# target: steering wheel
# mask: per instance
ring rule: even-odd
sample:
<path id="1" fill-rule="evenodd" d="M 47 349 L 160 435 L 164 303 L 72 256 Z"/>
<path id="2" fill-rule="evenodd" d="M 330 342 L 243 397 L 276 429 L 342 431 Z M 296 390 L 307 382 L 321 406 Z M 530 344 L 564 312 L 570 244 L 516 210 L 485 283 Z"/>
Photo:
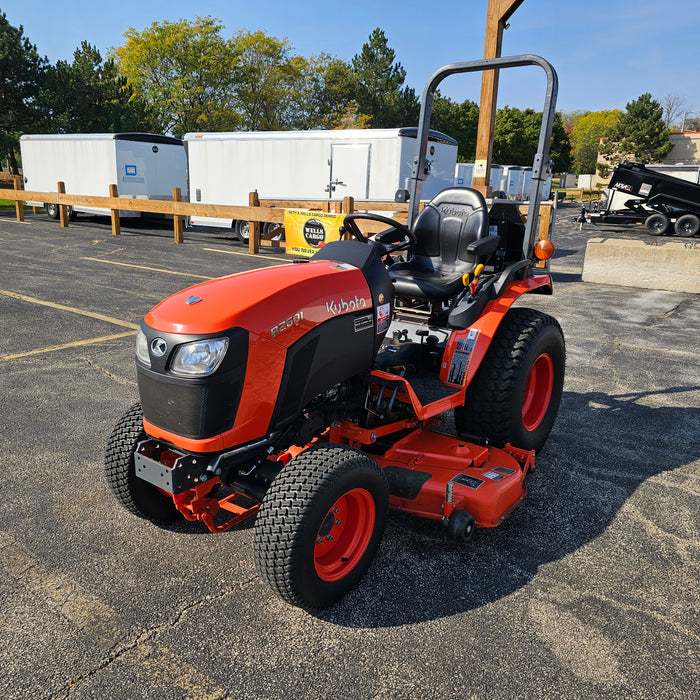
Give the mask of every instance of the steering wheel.
<path id="1" fill-rule="evenodd" d="M 374 243 L 382 247 L 384 256 L 400 250 L 405 250 L 414 247 L 417 241 L 415 234 L 405 225 L 398 222 L 390 218 L 371 213 L 352 213 L 346 215 L 343 220 L 343 225 L 346 230 L 359 241 L 365 243 Z M 361 219 L 377 221 L 386 225 L 394 229 L 402 235 L 402 239 L 396 243 L 384 243 L 380 240 L 376 241 L 369 241 L 367 237 L 362 233 L 356 223 L 356 219 Z"/>

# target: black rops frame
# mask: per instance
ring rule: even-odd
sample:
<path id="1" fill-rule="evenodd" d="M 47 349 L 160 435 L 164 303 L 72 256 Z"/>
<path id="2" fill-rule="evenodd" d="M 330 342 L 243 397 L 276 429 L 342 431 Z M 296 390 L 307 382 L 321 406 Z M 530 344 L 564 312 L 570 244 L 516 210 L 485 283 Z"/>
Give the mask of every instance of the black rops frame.
<path id="1" fill-rule="evenodd" d="M 426 152 L 434 95 L 439 84 L 447 77 L 454 74 L 532 65 L 541 66 L 548 78 L 538 145 L 532 168 L 532 179 L 534 187 L 531 193 L 523 246 L 523 254 L 525 258 L 531 258 L 538 235 L 539 207 L 542 197 L 543 183 L 552 172 L 552 162 L 548 156 L 556 105 L 558 86 L 558 80 L 556 72 L 550 63 L 537 55 L 528 54 L 524 55 L 449 64 L 437 70 L 431 77 L 427 83 L 422 96 L 417 139 L 417 152 L 413 162 L 411 176 L 408 224 L 410 228 L 419 210 L 422 183 L 428 175 Z"/>

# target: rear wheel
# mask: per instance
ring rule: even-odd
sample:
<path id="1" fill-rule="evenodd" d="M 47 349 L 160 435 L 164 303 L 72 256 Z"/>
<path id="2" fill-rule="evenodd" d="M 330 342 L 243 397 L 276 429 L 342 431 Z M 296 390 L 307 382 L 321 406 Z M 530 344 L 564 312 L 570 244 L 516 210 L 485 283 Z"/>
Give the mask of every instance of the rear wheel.
<path id="1" fill-rule="evenodd" d="M 674 230 L 678 236 L 687 237 L 695 235 L 700 229 L 700 218 L 693 214 L 685 214 L 678 218 L 675 223 Z"/>
<path id="2" fill-rule="evenodd" d="M 501 323 L 482 363 L 467 390 L 464 407 L 455 409 L 455 423 L 459 433 L 487 437 L 499 447 L 508 443 L 525 450 L 540 450 L 545 443 L 556 418 L 563 388 L 565 361 L 565 343 L 561 329 L 556 319 L 539 311 L 525 308 L 517 308 L 509 311 Z"/>
<path id="3" fill-rule="evenodd" d="M 667 233 L 670 227 L 670 220 L 665 214 L 659 213 L 653 213 L 645 221 L 645 227 L 647 232 L 651 235 L 657 236 Z"/>
<path id="4" fill-rule="evenodd" d="M 108 441 L 105 454 L 105 475 L 110 488 L 120 503 L 128 510 L 139 517 L 157 522 L 168 522 L 177 520 L 182 517 L 175 507 L 172 499 L 162 493 L 154 486 L 136 476 L 134 460 L 134 454 L 138 443 L 147 438 L 143 428 L 143 415 L 141 404 L 137 403 L 122 417 L 115 427 Z"/>
<path id="5" fill-rule="evenodd" d="M 274 480 L 264 499 L 256 521 L 253 547 L 256 566 L 261 577 L 284 601 L 308 610 L 323 608 L 337 601 L 357 583 L 369 566 L 382 537 L 389 500 L 388 486 L 383 472 L 374 460 L 364 453 L 344 445 L 322 445 L 304 451 L 290 462 Z"/>

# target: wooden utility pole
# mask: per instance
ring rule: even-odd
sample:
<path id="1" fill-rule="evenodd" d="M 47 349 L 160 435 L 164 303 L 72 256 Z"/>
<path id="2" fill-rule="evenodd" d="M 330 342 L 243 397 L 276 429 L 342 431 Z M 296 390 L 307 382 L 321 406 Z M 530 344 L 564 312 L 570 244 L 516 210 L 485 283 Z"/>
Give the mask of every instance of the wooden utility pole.
<path id="1" fill-rule="evenodd" d="M 492 190 L 489 186 L 494 127 L 497 103 L 498 85 L 498 70 L 491 70 L 482 72 L 482 80 L 473 187 L 481 192 L 486 196 L 490 196 Z M 507 21 L 525 0 L 488 0 L 484 53 L 484 59 L 501 58 L 502 37 Z"/>

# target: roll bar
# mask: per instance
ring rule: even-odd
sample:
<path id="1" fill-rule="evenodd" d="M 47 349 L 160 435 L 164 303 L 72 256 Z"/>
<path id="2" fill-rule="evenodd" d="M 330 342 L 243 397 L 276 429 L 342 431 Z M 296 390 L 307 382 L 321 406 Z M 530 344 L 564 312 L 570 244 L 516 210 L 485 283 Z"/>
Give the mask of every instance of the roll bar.
<path id="1" fill-rule="evenodd" d="M 523 246 L 523 256 L 531 259 L 538 232 L 539 210 L 544 182 L 551 173 L 552 162 L 548 156 L 556 105 L 558 86 L 558 78 L 553 66 L 543 58 L 536 55 L 527 54 L 523 55 L 449 64 L 437 70 L 428 81 L 423 92 L 417 138 L 417 151 L 413 163 L 410 181 L 408 223 L 410 228 L 418 213 L 422 184 L 430 172 L 426 154 L 434 95 L 439 84 L 447 77 L 455 74 L 531 65 L 541 66 L 547 77 L 547 86 L 543 110 L 543 115 L 538 144 L 532 167 L 532 175 L 533 189 L 531 194 Z"/>

